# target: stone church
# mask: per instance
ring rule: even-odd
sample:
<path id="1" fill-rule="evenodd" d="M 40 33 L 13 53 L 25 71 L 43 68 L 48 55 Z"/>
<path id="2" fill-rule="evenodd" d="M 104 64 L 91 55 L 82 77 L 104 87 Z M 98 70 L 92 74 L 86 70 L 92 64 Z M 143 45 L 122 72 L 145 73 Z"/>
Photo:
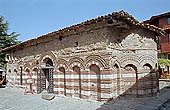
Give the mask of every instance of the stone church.
<path id="1" fill-rule="evenodd" d="M 100 101 L 107 101 L 111 99 L 114 99 L 120 96 L 131 97 L 135 97 L 154 96 L 158 91 L 158 76 L 156 72 L 157 64 L 157 49 L 156 38 L 164 34 L 164 33 L 161 29 L 151 25 L 141 23 L 128 13 L 123 10 L 102 16 L 68 27 L 38 37 L 4 49 L 7 53 L 6 58 L 7 62 L 7 79 L 10 86 L 25 88 L 29 74 L 32 74 L 34 92 L 38 93 L 38 94 L 45 90 L 52 93 L 69 97 L 75 97 Z"/>

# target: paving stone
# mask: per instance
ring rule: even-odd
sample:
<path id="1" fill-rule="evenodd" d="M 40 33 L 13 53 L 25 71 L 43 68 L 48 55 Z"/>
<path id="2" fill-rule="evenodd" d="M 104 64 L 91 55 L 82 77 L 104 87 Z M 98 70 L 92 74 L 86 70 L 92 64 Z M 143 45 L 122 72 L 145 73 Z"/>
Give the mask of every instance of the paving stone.
<path id="1" fill-rule="evenodd" d="M 11 89 L 7 88 L 5 89 L 0 89 L 0 110 L 69 110 L 67 109 L 72 110 L 153 110 L 157 109 L 158 105 L 160 108 L 160 110 L 170 110 L 170 102 L 166 102 L 168 101 L 164 99 L 165 96 L 170 99 L 169 95 L 168 94 L 170 93 L 170 89 L 162 90 L 160 96 L 156 97 L 138 98 L 128 99 L 124 98 L 120 98 L 118 101 L 114 102 L 108 102 L 104 103 L 95 101 L 89 101 L 82 99 L 77 99 L 66 97 L 62 97 L 56 96 L 54 99 L 54 100 L 49 101 L 41 99 L 41 95 L 36 94 L 32 95 L 33 94 L 25 95 L 23 89 Z M 165 107 L 161 107 L 162 105 L 163 103 Z"/>
<path id="2" fill-rule="evenodd" d="M 47 100 L 51 100 L 55 98 L 55 94 L 46 92 L 44 92 L 41 94 L 41 98 Z"/>

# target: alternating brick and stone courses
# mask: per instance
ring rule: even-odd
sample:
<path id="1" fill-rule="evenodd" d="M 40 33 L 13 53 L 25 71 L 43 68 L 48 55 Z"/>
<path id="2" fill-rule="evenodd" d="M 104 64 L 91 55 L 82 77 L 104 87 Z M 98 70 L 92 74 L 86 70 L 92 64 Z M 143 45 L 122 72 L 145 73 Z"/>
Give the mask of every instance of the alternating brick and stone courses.
<path id="1" fill-rule="evenodd" d="M 158 90 L 157 81 L 157 75 L 155 71 L 157 67 L 157 48 L 155 35 L 162 35 L 164 32 L 160 29 L 154 26 L 142 24 L 127 13 L 123 11 L 116 12 L 87 21 L 75 25 L 35 38 L 5 49 L 8 53 L 6 57 L 7 61 L 7 78 L 12 86 L 26 86 L 26 80 L 29 78 L 27 74 L 32 74 L 32 78 L 34 81 L 34 91 L 40 94 L 43 90 L 60 95 L 64 95 L 70 97 L 76 97 L 101 101 L 106 101 L 117 98 L 119 96 L 135 97 L 152 96 L 156 94 Z"/>

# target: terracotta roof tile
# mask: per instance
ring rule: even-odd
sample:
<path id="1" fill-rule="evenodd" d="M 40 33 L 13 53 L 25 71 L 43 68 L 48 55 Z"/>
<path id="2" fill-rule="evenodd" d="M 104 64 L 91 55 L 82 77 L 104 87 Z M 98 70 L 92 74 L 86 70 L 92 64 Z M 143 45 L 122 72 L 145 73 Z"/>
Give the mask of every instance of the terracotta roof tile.
<path id="1" fill-rule="evenodd" d="M 168 13 L 159 14 L 159 15 L 152 16 L 149 20 L 143 21 L 145 23 L 149 23 L 158 18 L 166 16 L 170 16 L 170 12 L 166 12 Z"/>
<path id="2" fill-rule="evenodd" d="M 106 20 L 114 18 L 114 19 L 118 19 L 123 20 L 128 23 L 138 26 L 142 26 L 140 27 L 145 28 L 147 29 L 155 32 L 159 34 L 164 34 L 164 31 L 162 29 L 152 25 L 142 23 L 137 20 L 132 16 L 126 12 L 122 11 L 124 10 L 119 10 L 121 11 L 110 13 L 112 14 L 109 14 L 95 18 L 91 19 L 92 20 L 87 20 L 78 24 L 73 25 L 62 29 L 60 29 L 57 31 L 56 31 L 42 35 L 36 38 L 29 40 L 26 41 L 18 44 L 16 45 L 11 46 L 4 49 L 6 51 L 16 48 L 20 47 L 24 47 L 24 45 L 34 45 L 40 43 L 39 41 L 43 39 L 46 39 L 48 37 L 49 40 L 52 39 L 53 36 L 57 34 L 61 35 L 72 30 L 74 31 L 75 29 L 75 31 L 81 27 L 83 27 L 83 26 L 97 23 L 101 21 L 106 21 Z"/>

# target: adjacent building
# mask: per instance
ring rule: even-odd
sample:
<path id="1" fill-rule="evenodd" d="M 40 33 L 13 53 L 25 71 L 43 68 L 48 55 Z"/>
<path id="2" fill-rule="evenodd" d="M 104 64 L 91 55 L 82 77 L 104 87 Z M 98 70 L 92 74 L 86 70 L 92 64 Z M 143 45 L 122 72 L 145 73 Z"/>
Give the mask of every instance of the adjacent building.
<path id="1" fill-rule="evenodd" d="M 157 36 L 163 35 L 162 29 L 146 24 L 140 22 L 126 12 L 121 11 L 98 17 L 57 31 L 46 34 L 41 36 L 4 49 L 8 54 L 6 55 L 7 65 L 7 78 L 17 87 L 25 87 L 27 78 L 31 75 L 34 80 L 34 90 L 40 93 L 46 89 L 49 93 L 53 93 L 70 97 L 77 97 L 101 101 L 105 101 L 116 98 L 119 96 L 135 97 L 152 96 L 158 92 L 158 77 L 155 71 L 157 67 L 157 46 L 156 42 Z"/>
<path id="2" fill-rule="evenodd" d="M 157 27 L 161 28 L 166 32 L 164 36 L 159 37 L 158 42 L 158 51 L 159 49 L 158 57 L 161 58 L 166 59 L 170 59 L 170 12 L 166 12 L 168 13 L 164 13 L 159 15 L 153 16 L 148 20 L 144 21 L 145 24 L 148 24 L 146 23 L 153 25 L 157 26 Z M 169 69 L 169 67 L 165 67 L 164 69 L 169 72 L 170 67 Z"/>

